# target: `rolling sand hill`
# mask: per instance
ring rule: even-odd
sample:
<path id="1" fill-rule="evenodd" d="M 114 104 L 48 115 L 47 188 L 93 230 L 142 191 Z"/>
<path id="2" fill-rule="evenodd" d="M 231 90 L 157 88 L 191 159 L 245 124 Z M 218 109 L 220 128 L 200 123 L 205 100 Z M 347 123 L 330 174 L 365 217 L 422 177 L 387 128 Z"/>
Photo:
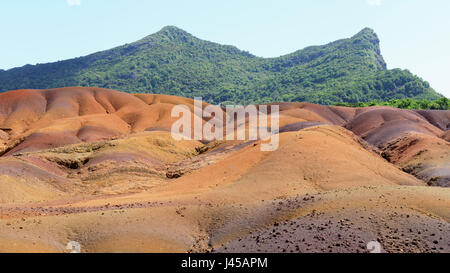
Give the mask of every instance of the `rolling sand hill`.
<path id="1" fill-rule="evenodd" d="M 357 108 L 332 107 L 303 103 L 280 103 L 279 148 L 272 152 L 261 152 L 262 141 L 216 141 L 174 140 L 169 131 L 175 119 L 171 117 L 172 106 L 182 104 L 193 110 L 193 100 L 163 95 L 133 95 L 105 89 L 75 87 L 50 90 L 18 90 L 0 94 L 0 252 L 67 252 L 66 246 L 69 241 L 79 241 L 84 252 L 368 252 L 365 244 L 376 239 L 386 252 L 450 252 L 450 167 L 448 134 L 450 111 L 411 111 L 383 107 Z"/>

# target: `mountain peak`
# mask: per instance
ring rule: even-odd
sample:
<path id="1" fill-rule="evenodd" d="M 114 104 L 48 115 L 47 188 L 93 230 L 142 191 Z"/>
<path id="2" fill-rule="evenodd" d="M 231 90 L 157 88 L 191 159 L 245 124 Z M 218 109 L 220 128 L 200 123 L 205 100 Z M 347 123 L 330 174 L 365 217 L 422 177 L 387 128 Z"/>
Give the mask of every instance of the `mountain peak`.
<path id="1" fill-rule="evenodd" d="M 374 57 L 378 60 L 376 61 L 384 68 L 386 68 L 386 64 L 381 54 L 380 44 L 380 40 L 374 30 L 370 28 L 366 27 L 359 32 L 351 38 L 352 43 L 363 47 L 376 53 Z"/>
<path id="2" fill-rule="evenodd" d="M 172 25 L 166 25 L 168 26 L 164 26 L 159 32 L 181 32 L 188 33 L 182 29 Z"/>
<path id="3" fill-rule="evenodd" d="M 372 28 L 366 27 L 364 28 L 359 32 L 355 35 L 355 36 L 367 34 L 372 35 L 376 35 L 375 31 Z"/>
<path id="4" fill-rule="evenodd" d="M 194 37 L 191 34 L 184 30 L 175 26 L 170 25 L 163 27 L 161 30 L 154 34 L 158 35 L 173 36 L 180 36 L 178 35 L 185 36 L 190 36 Z"/>
<path id="5" fill-rule="evenodd" d="M 356 40 L 363 40 L 371 42 L 374 45 L 378 47 L 379 47 L 380 40 L 379 40 L 378 36 L 373 29 L 366 27 L 352 37 L 351 39 Z"/>
<path id="6" fill-rule="evenodd" d="M 196 38 L 194 36 L 184 30 L 177 27 L 175 26 L 169 25 L 164 27 L 160 30 L 159 31 L 144 38 L 144 40 L 149 40 L 147 39 L 155 40 L 153 39 L 160 40 L 167 40 L 175 42 L 185 42 L 194 38 Z"/>
<path id="7" fill-rule="evenodd" d="M 366 27 L 352 37 L 351 39 L 356 40 L 363 40 L 371 42 L 371 43 L 377 47 L 379 47 L 380 40 L 379 40 L 378 36 L 374 30 L 370 28 Z"/>
<path id="8" fill-rule="evenodd" d="M 133 44 L 137 44 L 140 45 L 144 43 L 145 44 L 149 42 L 153 43 L 154 42 L 168 41 L 177 43 L 178 42 L 182 42 L 180 43 L 186 42 L 195 38 L 194 36 L 184 30 L 172 25 L 168 25 L 160 29 L 159 31 L 149 35 L 133 43 Z"/>

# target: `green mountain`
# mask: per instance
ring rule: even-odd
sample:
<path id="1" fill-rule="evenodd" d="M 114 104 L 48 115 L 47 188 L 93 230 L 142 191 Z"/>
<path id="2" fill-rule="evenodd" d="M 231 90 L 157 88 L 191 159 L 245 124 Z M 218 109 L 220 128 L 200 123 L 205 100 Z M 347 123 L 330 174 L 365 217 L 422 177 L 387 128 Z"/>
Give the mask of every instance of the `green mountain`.
<path id="1" fill-rule="evenodd" d="M 425 99 L 433 100 L 442 97 L 431 88 L 429 84 L 406 70 L 395 69 L 387 71 L 385 62 L 380 52 L 379 39 L 373 30 L 366 28 L 351 38 L 340 40 L 321 46 L 312 46 L 278 58 L 260 58 L 234 47 L 201 40 L 182 30 L 169 25 L 156 33 L 136 42 L 83 57 L 47 64 L 30 65 L 5 71 L 0 69 L 0 91 L 29 88 L 42 89 L 70 86 L 89 86 L 109 88 L 130 92 L 162 93 L 187 97 L 202 96 L 204 100 L 213 103 L 233 102 L 246 104 L 279 101 L 304 101 L 325 104 L 344 102 L 351 103 L 377 100 L 381 101 L 404 98 Z"/>

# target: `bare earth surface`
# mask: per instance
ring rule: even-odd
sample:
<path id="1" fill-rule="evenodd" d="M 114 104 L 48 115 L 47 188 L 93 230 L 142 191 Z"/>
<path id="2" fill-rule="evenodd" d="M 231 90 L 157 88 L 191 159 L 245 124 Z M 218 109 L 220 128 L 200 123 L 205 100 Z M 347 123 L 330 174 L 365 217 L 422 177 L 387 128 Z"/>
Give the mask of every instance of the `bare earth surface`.
<path id="1" fill-rule="evenodd" d="M 261 152 L 262 141 L 216 141 L 174 140 L 169 131 L 177 118 L 170 117 L 174 105 L 184 104 L 193 110 L 194 102 L 190 99 L 161 95 L 142 94 L 134 95 L 106 89 L 73 87 L 53 90 L 19 90 L 0 94 L 0 252 L 67 252 L 66 246 L 69 241 L 79 241 L 83 252 L 368 252 L 367 242 L 378 241 L 384 252 L 450 252 L 450 145 L 449 141 L 450 111 L 410 111 L 385 107 L 353 108 L 323 106 L 304 103 L 280 103 L 279 148 L 272 152 Z"/>

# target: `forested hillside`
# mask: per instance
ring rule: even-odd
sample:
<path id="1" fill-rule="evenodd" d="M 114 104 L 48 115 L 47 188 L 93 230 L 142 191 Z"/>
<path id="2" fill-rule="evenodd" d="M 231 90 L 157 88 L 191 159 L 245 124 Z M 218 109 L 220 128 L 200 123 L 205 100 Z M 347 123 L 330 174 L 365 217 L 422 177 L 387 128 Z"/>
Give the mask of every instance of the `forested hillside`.
<path id="1" fill-rule="evenodd" d="M 337 41 L 321 46 L 314 46 L 277 58 L 260 58 L 234 47 L 201 40 L 178 28 L 169 26 L 152 35 L 133 43 L 83 57 L 47 64 L 30 65 L 5 71 L 0 69 L 0 91 L 19 89 L 44 89 L 68 86 L 85 86 L 111 88 L 134 93 L 160 93 L 187 97 L 202 96 L 204 100 L 213 103 L 239 103 L 243 104 L 279 101 L 303 101 L 324 104 L 366 102 L 408 98 L 434 100 L 442 97 L 430 87 L 429 83 L 404 70 L 397 69 L 387 70 L 385 62 L 380 52 L 379 39 L 373 30 L 367 28 L 350 38 Z"/>

